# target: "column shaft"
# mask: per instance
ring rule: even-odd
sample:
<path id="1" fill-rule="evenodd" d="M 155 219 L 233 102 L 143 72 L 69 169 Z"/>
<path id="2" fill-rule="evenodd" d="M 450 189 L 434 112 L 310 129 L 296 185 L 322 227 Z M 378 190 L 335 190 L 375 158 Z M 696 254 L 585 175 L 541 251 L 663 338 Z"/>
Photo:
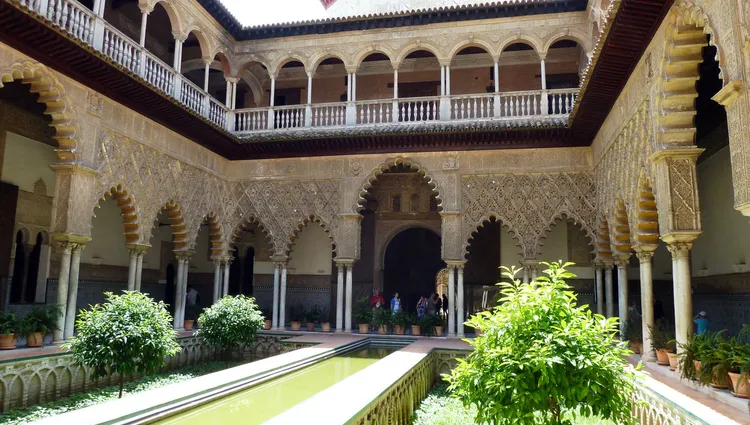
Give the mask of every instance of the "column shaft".
<path id="1" fill-rule="evenodd" d="M 208 92 L 209 84 L 210 65 L 211 61 L 207 61 L 205 62 L 204 73 L 204 86 L 203 88 L 205 92 Z"/>
<path id="2" fill-rule="evenodd" d="M 546 90 L 547 89 L 546 84 L 546 70 L 545 61 L 543 58 L 541 61 L 541 78 L 542 90 Z"/>
<path id="3" fill-rule="evenodd" d="M 312 85 L 313 81 L 312 77 L 312 73 L 308 73 L 308 77 L 307 94 L 307 103 L 308 105 L 312 103 Z"/>
<path id="4" fill-rule="evenodd" d="M 71 257 L 72 248 L 71 244 L 63 243 L 61 246 L 63 250 L 62 254 L 60 270 L 58 278 L 57 299 L 57 304 L 60 309 L 61 314 L 58 318 L 57 323 L 57 330 L 54 331 L 53 336 L 53 344 L 61 344 L 64 340 L 64 332 L 67 307 L 68 288 L 69 284 Z"/>
<path id="5" fill-rule="evenodd" d="M 352 73 L 352 82 L 353 80 L 352 87 L 352 101 L 356 102 L 357 98 L 357 76 L 356 72 L 354 73 Z"/>
<path id="6" fill-rule="evenodd" d="M 495 83 L 494 85 L 495 93 L 499 93 L 499 65 L 497 60 L 495 60 L 494 63 L 494 77 Z"/>
<path id="7" fill-rule="evenodd" d="M 345 326 L 345 332 L 351 332 L 352 322 L 352 286 L 353 268 L 353 264 L 348 264 L 346 272 L 346 293 Z"/>
<path id="8" fill-rule="evenodd" d="M 213 295 L 212 299 L 213 303 L 217 302 L 220 297 L 221 289 L 221 261 L 214 261 L 214 278 Z"/>
<path id="9" fill-rule="evenodd" d="M 287 279 L 287 263 L 282 263 L 281 268 L 280 296 L 279 317 L 279 329 L 285 329 L 286 317 L 286 313 L 285 309 L 286 301 Z"/>
<path id="10" fill-rule="evenodd" d="M 70 271 L 70 277 L 68 291 L 68 297 L 67 310 L 65 316 L 65 328 L 64 337 L 66 340 L 73 336 L 77 307 L 77 296 L 79 279 L 81 250 L 83 249 L 84 245 L 76 245 L 72 251 Z"/>
<path id="11" fill-rule="evenodd" d="M 597 299 L 596 302 L 596 310 L 597 314 L 605 315 L 604 306 L 605 299 L 603 278 L 602 269 L 602 265 L 595 265 L 595 279 Z"/>
<path id="12" fill-rule="evenodd" d="M 226 82 L 225 107 L 226 106 L 227 108 L 231 108 L 231 104 L 232 100 L 231 98 L 232 92 L 232 84 L 228 79 Z M 271 103 L 271 106 L 273 106 L 273 103 Z"/>
<path id="13" fill-rule="evenodd" d="M 643 361 L 653 361 L 654 357 L 652 350 L 653 346 L 649 333 L 654 326 L 654 308 L 652 271 L 652 260 L 653 252 L 644 251 L 637 253 L 640 263 L 640 279 L 642 322 L 642 334 L 643 338 L 642 357 Z"/>
<path id="14" fill-rule="evenodd" d="M 343 325 L 344 283 L 344 265 L 340 263 L 337 263 L 337 286 L 336 309 L 336 331 L 340 332 L 343 331 Z"/>
<path id="15" fill-rule="evenodd" d="M 178 257 L 178 264 L 177 277 L 175 285 L 174 315 L 173 327 L 177 330 L 182 328 L 183 324 L 180 320 L 180 311 L 182 307 L 182 303 L 184 302 L 184 297 L 185 296 L 181 295 L 182 281 L 184 274 L 185 263 L 182 258 Z"/>
<path id="16" fill-rule="evenodd" d="M 466 321 L 464 307 L 464 284 L 463 265 L 458 266 L 458 270 L 457 305 L 458 312 L 457 329 L 457 337 L 464 337 L 464 322 Z"/>
<path id="17" fill-rule="evenodd" d="M 143 258 L 146 253 L 142 251 L 138 253 L 137 260 L 136 268 L 135 287 L 135 291 L 141 291 L 142 276 L 143 264 Z"/>
<path id="18" fill-rule="evenodd" d="M 446 71 L 446 86 L 445 91 L 446 89 L 446 95 L 450 96 L 451 94 L 451 77 L 450 66 L 448 65 L 445 67 Z"/>
<path id="19" fill-rule="evenodd" d="M 689 264 L 689 252 L 693 244 L 689 243 L 678 242 L 668 245 L 668 249 L 672 253 L 673 263 L 674 296 L 675 316 L 675 334 L 678 353 L 682 351 L 680 347 L 685 345 L 689 336 L 693 334 L 693 320 L 692 299 L 691 278 Z"/>
<path id="20" fill-rule="evenodd" d="M 396 69 L 394 69 L 394 87 L 393 97 L 394 99 L 398 99 L 398 70 Z"/>
<path id="21" fill-rule="evenodd" d="M 445 91 L 445 84 L 446 86 L 445 79 L 446 74 L 445 71 L 445 66 L 441 66 L 441 87 L 440 85 L 441 91 L 440 93 L 442 97 L 443 96 L 446 94 Z"/>
<path id="22" fill-rule="evenodd" d="M 274 273 L 273 296 L 272 321 L 272 328 L 278 329 L 278 323 L 279 313 L 278 315 L 279 297 L 280 273 L 278 262 L 274 266 Z"/>
<path id="23" fill-rule="evenodd" d="M 456 318 L 455 313 L 456 309 L 455 298 L 455 266 L 451 265 L 447 266 L 449 272 L 448 283 L 448 336 L 456 336 L 456 323 L 455 325 Z"/>
<path id="24" fill-rule="evenodd" d="M 618 261 L 617 265 L 618 277 L 618 313 L 620 325 L 620 332 L 621 336 L 624 335 L 628 317 L 628 288 L 627 261 Z"/>
<path id="25" fill-rule="evenodd" d="M 614 291 L 613 286 L 612 267 L 612 263 L 604 263 L 605 293 L 606 313 L 606 317 L 609 318 L 614 316 Z"/>
<path id="26" fill-rule="evenodd" d="M 128 274 L 127 291 L 134 291 L 136 286 L 135 281 L 136 281 L 137 257 L 137 252 L 134 250 L 130 250 L 130 260 Z"/>
<path id="27" fill-rule="evenodd" d="M 142 17 L 140 31 L 140 39 L 139 43 L 140 47 L 145 47 L 146 34 L 147 26 L 148 13 L 149 12 L 142 10 Z"/>
<path id="28" fill-rule="evenodd" d="M 224 268 L 223 273 L 224 271 L 223 280 L 223 291 L 222 296 L 228 296 L 230 277 L 230 269 L 231 261 L 225 260 L 224 263 Z"/>

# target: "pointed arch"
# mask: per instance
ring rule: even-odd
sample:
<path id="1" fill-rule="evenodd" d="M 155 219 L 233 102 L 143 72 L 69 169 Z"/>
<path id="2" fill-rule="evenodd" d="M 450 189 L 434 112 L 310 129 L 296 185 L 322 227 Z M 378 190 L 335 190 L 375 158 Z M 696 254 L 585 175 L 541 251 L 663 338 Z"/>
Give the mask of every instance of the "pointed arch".
<path id="1" fill-rule="evenodd" d="M 442 201 L 441 194 L 438 183 L 428 171 L 417 162 L 410 159 L 399 156 L 388 159 L 381 163 L 368 173 L 364 180 L 359 186 L 360 188 L 357 195 L 357 199 L 352 209 L 358 212 L 362 210 L 366 201 L 365 196 L 368 192 L 369 188 L 377 181 L 380 175 L 394 167 L 402 165 L 403 166 L 417 172 L 425 181 L 435 195 L 438 204 L 438 208 L 442 209 Z"/>
<path id="2" fill-rule="evenodd" d="M 30 91 L 39 95 L 38 101 L 46 105 L 45 114 L 51 116 L 52 120 L 50 124 L 55 130 L 54 138 L 58 144 L 57 154 L 59 163 L 74 163 L 80 160 L 78 153 L 79 149 L 78 134 L 80 134 L 80 127 L 75 115 L 72 105 L 67 95 L 64 87 L 53 73 L 45 66 L 39 63 L 25 62 L 14 64 L 0 71 L 0 89 L 6 83 L 17 81 L 30 85 Z"/>
<path id="3" fill-rule="evenodd" d="M 105 201 L 108 195 L 117 203 L 123 219 L 124 233 L 126 244 L 135 244 L 140 242 L 140 237 L 139 210 L 134 197 L 130 191 L 120 183 L 106 190 L 97 201 L 93 209 L 100 208 L 101 203 Z M 95 212 L 93 215 L 96 216 Z"/>

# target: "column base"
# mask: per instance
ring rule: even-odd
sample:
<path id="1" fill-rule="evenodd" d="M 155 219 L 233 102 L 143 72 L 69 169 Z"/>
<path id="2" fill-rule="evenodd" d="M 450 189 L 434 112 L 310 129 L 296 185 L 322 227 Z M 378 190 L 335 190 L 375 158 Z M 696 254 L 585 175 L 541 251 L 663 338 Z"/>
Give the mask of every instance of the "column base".
<path id="1" fill-rule="evenodd" d="M 54 340 L 49 344 L 52 345 L 58 346 L 63 344 L 67 341 L 63 340 Z"/>
<path id="2" fill-rule="evenodd" d="M 652 354 L 648 354 L 650 355 L 642 355 L 641 360 L 644 362 L 656 362 L 656 356 Z"/>

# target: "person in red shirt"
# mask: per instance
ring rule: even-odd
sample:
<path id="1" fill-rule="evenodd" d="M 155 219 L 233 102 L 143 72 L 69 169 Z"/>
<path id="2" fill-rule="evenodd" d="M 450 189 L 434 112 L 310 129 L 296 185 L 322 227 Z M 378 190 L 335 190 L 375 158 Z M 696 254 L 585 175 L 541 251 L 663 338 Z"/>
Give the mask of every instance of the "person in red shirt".
<path id="1" fill-rule="evenodd" d="M 370 302 L 372 309 L 381 308 L 385 305 L 385 299 L 380 295 L 379 290 L 375 290 L 375 291 L 374 295 L 370 298 Z"/>

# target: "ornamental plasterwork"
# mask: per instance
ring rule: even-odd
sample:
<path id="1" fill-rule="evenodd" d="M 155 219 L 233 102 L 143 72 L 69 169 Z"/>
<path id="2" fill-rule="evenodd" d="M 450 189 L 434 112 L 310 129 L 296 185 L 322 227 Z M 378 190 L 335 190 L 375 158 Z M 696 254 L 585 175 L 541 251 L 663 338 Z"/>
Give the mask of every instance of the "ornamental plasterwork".
<path id="1" fill-rule="evenodd" d="M 593 243 L 596 225 L 596 212 L 595 201 L 596 191 L 593 174 L 586 172 L 562 173 L 516 174 L 467 175 L 461 177 L 461 188 L 463 249 L 465 254 L 473 233 L 479 229 L 483 222 L 493 217 L 506 226 L 521 248 L 524 258 L 534 259 L 539 251 L 544 236 L 557 220 L 565 216 L 574 220 L 583 230 Z"/>

